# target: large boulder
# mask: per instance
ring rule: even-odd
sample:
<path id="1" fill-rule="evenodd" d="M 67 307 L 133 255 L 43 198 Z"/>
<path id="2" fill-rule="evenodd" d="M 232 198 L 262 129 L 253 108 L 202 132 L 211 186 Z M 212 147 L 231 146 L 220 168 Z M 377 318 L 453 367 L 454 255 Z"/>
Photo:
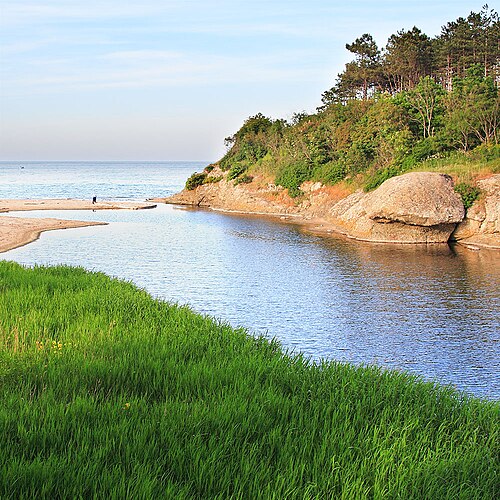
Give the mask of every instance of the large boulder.
<path id="1" fill-rule="evenodd" d="M 467 210 L 467 215 L 463 222 L 458 225 L 452 236 L 453 239 L 463 244 L 470 246 L 474 246 L 496 248 L 500 248 L 500 174 L 495 174 L 488 178 L 478 181 L 477 185 L 481 191 L 481 197 Z"/>
<path id="2" fill-rule="evenodd" d="M 373 192 L 365 193 L 358 191 L 335 205 L 331 212 L 332 222 L 339 227 L 348 235 L 357 239 L 380 242 L 405 243 L 438 243 L 447 242 L 457 223 L 463 220 L 465 212 L 460 196 L 454 191 L 451 177 L 442 174 L 426 172 L 413 172 L 389 179 Z"/>

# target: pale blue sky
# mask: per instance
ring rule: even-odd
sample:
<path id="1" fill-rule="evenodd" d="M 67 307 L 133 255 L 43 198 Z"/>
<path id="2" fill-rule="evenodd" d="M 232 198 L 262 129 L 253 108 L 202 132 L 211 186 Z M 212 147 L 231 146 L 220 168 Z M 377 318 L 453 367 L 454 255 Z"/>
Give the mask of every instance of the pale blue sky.
<path id="1" fill-rule="evenodd" d="M 425 0 L 414 2 L 390 0 L 371 1 L 281 0 L 143 0 L 134 2 L 119 0 L 0 0 L 0 160 L 217 160 L 224 152 L 223 139 L 237 130 L 248 116 L 261 112 L 274 118 L 290 118 L 294 112 L 312 112 L 320 103 L 321 93 L 332 86 L 337 75 L 351 58 L 344 46 L 366 32 L 372 34 L 381 48 L 393 32 L 417 26 L 430 36 L 438 35 L 442 24 L 480 10 L 485 1 Z M 494 3 L 489 2 L 490 8 L 498 9 Z"/>

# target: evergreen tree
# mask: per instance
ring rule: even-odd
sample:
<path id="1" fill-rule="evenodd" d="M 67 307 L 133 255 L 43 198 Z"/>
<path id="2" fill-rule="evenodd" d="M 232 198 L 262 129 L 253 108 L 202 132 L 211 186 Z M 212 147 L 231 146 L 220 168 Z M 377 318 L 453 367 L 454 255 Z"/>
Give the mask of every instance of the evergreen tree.
<path id="1" fill-rule="evenodd" d="M 364 34 L 359 38 L 350 44 L 346 44 L 346 49 L 355 54 L 356 56 L 354 61 L 346 65 L 346 69 L 342 78 L 343 84 L 360 90 L 362 98 L 366 100 L 370 90 L 376 86 L 380 79 L 380 52 L 375 41 L 370 34 Z"/>
<path id="2" fill-rule="evenodd" d="M 413 88 L 418 83 L 421 78 L 432 74 L 433 64 L 433 45 L 429 37 L 423 33 L 416 26 L 410 31 L 402 30 L 391 36 L 388 41 L 385 51 L 383 65 L 384 73 L 387 79 L 390 92 L 399 92 Z"/>

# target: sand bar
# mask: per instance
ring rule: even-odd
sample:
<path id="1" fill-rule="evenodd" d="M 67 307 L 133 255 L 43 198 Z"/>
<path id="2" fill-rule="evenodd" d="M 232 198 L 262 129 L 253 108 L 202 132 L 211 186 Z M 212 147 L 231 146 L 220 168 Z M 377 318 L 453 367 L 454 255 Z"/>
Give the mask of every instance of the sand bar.
<path id="1" fill-rule="evenodd" d="M 11 199 L 0 199 L 0 212 L 20 211 L 41 210 L 98 210 L 121 209 L 136 210 L 154 208 L 158 205 L 152 203 L 130 202 L 97 201 L 94 205 L 91 200 L 67 199 L 41 199 L 33 200 Z"/>
<path id="2" fill-rule="evenodd" d="M 66 220 L 50 218 L 28 218 L 22 217 L 0 216 L 0 253 L 25 245 L 38 239 L 42 231 L 101 225 L 107 225 L 103 222 L 97 222 Z M 153 208 L 157 206 L 151 203 L 119 202 L 110 202 L 102 201 L 94 204 L 89 200 L 63 199 L 31 200 L 15 200 L 0 199 L 0 212 L 39 210 L 95 210 L 124 209 L 133 210 Z"/>

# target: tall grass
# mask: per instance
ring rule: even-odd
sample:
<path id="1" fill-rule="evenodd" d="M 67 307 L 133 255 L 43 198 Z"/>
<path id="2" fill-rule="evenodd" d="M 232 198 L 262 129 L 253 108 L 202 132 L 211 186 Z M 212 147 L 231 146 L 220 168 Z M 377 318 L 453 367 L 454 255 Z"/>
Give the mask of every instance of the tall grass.
<path id="1" fill-rule="evenodd" d="M 132 285 L 80 269 L 64 267 L 25 269 L 14 263 L 0 262 L 0 498 L 31 498 L 301 498 L 433 498 L 494 499 L 499 487 L 499 404 L 461 395 L 453 390 L 417 380 L 407 374 L 336 363 L 311 363 L 299 355 L 286 354 L 279 345 L 180 307 L 156 300 Z"/>
<path id="2" fill-rule="evenodd" d="M 493 146 L 489 148 L 480 147 L 470 152 L 455 152 L 444 158 L 433 158 L 425 160 L 411 169 L 413 171 L 432 171 L 447 174 L 454 178 L 455 184 L 465 183 L 473 185 L 476 179 L 493 174 L 500 173 L 500 146 Z"/>

